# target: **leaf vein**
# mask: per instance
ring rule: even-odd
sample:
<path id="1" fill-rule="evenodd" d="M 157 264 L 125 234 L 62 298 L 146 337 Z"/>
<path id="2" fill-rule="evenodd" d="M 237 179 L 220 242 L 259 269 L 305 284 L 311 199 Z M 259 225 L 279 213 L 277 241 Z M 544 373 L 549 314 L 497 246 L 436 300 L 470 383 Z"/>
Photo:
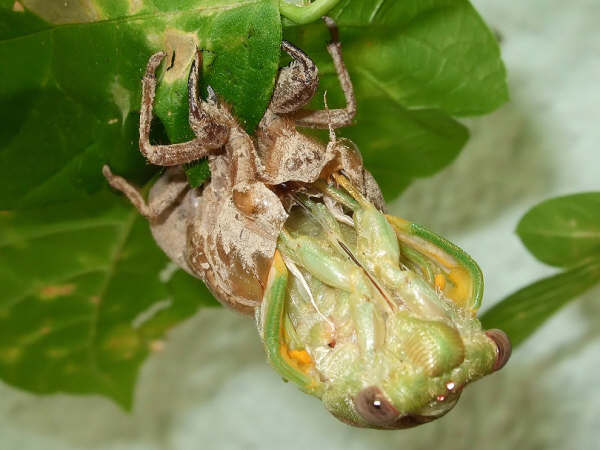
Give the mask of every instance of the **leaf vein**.
<path id="1" fill-rule="evenodd" d="M 72 224 L 61 224 L 54 226 L 49 226 L 39 232 L 33 233 L 22 238 L 16 239 L 5 239 L 4 241 L 0 241 L 0 248 L 6 247 L 17 244 L 18 242 L 35 240 L 58 234 L 70 233 L 74 231 L 80 231 L 88 229 L 110 227 L 115 227 L 122 226 L 123 222 L 111 220 L 101 221 L 94 219 L 94 221 L 74 223 Z"/>
<path id="2" fill-rule="evenodd" d="M 113 253 L 110 258 L 105 280 L 100 288 L 97 296 L 98 300 L 95 306 L 94 311 L 90 320 L 90 332 L 88 338 L 88 346 L 91 368 L 96 373 L 112 385 L 115 383 L 99 370 L 97 362 L 97 355 L 95 349 L 94 343 L 97 333 L 97 327 L 99 319 L 100 309 L 104 300 L 106 292 L 114 275 L 121 255 L 134 224 L 138 217 L 138 211 L 133 208 L 124 224 L 121 232 L 117 238 Z"/>

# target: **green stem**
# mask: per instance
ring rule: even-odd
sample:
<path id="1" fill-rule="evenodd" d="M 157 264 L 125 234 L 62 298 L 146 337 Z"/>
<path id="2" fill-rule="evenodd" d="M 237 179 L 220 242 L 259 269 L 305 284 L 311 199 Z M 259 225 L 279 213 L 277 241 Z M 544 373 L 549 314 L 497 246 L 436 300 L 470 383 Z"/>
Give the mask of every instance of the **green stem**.
<path id="1" fill-rule="evenodd" d="M 298 24 L 306 24 L 314 21 L 325 15 L 328 12 L 340 1 L 338 0 L 316 0 L 309 5 L 305 6 L 297 6 L 287 2 L 286 0 L 280 0 L 280 11 L 282 15 Z"/>

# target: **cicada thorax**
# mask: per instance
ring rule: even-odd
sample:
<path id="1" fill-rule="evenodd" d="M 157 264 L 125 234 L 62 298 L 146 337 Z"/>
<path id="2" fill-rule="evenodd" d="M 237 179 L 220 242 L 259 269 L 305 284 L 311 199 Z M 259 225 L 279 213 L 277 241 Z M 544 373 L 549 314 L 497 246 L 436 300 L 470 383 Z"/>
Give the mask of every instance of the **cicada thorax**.
<path id="1" fill-rule="evenodd" d="M 300 192 L 314 192 L 317 185 L 324 183 L 332 174 L 342 170 L 370 200 L 380 205 L 383 201 L 380 191 L 372 177 L 363 167 L 359 152 L 351 141 L 340 139 L 326 146 L 298 133 L 291 133 L 291 128 L 288 133 L 275 133 L 271 136 L 261 135 L 259 140 L 259 151 L 251 168 L 229 162 L 249 159 L 245 158 L 233 158 L 229 155 L 231 142 L 227 144 L 225 153 L 210 156 L 211 181 L 200 190 L 190 192 L 188 202 L 198 205 L 196 217 L 191 218 L 187 232 L 187 259 L 182 258 L 190 272 L 201 276 L 218 300 L 226 305 L 244 313 L 251 313 L 261 303 L 278 238 L 288 217 L 288 213 L 293 204 L 293 194 Z M 294 136 L 293 144 L 290 148 L 276 144 L 280 134 Z M 239 132 L 236 140 L 247 142 L 246 148 L 252 147 Z M 239 176 L 248 171 L 253 173 L 253 177 Z M 277 118 L 289 126 L 293 126 L 289 121 Z M 244 147 L 237 142 L 235 149 Z"/>
<path id="2" fill-rule="evenodd" d="M 285 274 L 285 288 L 274 293 L 267 287 L 260 313 L 256 317 L 267 348 L 278 352 L 278 362 L 271 361 L 284 377 L 288 374 L 304 390 L 320 397 L 335 416 L 354 425 L 384 428 L 398 428 L 417 425 L 443 415 L 454 406 L 464 385 L 493 371 L 497 364 L 499 350 L 496 339 L 485 334 L 474 315 L 481 295 L 481 272 L 474 262 L 457 247 L 438 237 L 428 240 L 426 232 L 405 221 L 383 214 L 343 175 L 334 173 L 328 181 L 320 181 L 301 192 L 293 194 L 288 218 L 278 239 L 276 260 L 269 276 L 269 284 Z M 274 316 L 272 306 L 281 302 Z"/>

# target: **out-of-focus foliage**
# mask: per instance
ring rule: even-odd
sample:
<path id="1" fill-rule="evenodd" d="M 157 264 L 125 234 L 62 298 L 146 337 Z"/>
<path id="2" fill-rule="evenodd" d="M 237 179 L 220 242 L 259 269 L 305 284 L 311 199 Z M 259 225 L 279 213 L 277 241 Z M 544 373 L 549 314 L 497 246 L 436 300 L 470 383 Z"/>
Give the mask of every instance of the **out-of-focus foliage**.
<path id="1" fill-rule="evenodd" d="M 513 293 L 484 314 L 482 321 L 486 328 L 501 328 L 508 334 L 514 346 L 520 344 L 560 308 L 600 282 L 600 192 L 569 195 L 548 200 L 531 209 L 522 219 L 517 228 L 517 232 L 525 245 L 533 255 L 543 262 L 567 269 L 563 272 L 538 281 Z"/>

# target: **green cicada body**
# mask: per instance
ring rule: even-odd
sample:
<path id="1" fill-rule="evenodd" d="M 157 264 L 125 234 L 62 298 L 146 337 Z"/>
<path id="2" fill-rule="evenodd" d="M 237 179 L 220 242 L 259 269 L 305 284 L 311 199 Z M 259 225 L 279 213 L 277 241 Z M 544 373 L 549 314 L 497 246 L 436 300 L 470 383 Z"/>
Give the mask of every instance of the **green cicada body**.
<path id="1" fill-rule="evenodd" d="M 320 194 L 297 197 L 298 207 L 294 207 L 279 239 L 262 305 L 257 312 L 257 321 L 270 362 L 284 379 L 294 382 L 304 391 L 321 398 L 327 409 L 337 418 L 351 425 L 387 429 L 404 428 L 431 421 L 445 414 L 455 405 L 465 385 L 502 367 L 510 354 L 510 345 L 505 334 L 498 330 L 483 331 L 475 315 L 481 301 L 483 284 L 481 272 L 476 263 L 458 247 L 420 226 L 381 213 L 360 194 L 344 176 L 335 175 L 338 186 L 320 185 Z"/>

